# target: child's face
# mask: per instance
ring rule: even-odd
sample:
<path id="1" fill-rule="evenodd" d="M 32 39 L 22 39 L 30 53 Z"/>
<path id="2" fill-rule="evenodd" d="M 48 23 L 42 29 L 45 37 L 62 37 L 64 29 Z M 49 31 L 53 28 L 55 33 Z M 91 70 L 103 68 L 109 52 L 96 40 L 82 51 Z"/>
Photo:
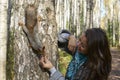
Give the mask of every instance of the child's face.
<path id="1" fill-rule="evenodd" d="M 84 32 L 79 39 L 78 44 L 78 51 L 82 53 L 86 54 L 87 50 L 87 37 L 86 39 Z"/>

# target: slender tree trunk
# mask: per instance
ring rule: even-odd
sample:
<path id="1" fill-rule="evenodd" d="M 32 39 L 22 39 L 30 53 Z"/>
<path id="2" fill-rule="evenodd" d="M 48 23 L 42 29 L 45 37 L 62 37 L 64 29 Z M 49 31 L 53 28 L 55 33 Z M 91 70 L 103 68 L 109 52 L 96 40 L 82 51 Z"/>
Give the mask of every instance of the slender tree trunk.
<path id="1" fill-rule="evenodd" d="M 87 7 L 87 2 L 88 1 L 84 0 L 83 1 L 84 6 L 83 4 L 83 9 L 84 13 L 83 11 L 84 23 L 84 30 L 86 29 L 87 21 L 86 23 L 87 19 L 86 21 L 87 17 L 87 10 L 86 5 Z"/>
<path id="2" fill-rule="evenodd" d="M 120 23 L 118 23 L 119 29 L 119 33 L 118 31 L 119 37 L 119 44 L 118 44 L 120 48 Z M 119 4 L 118 8 L 119 9 L 118 16 L 118 22 L 120 22 L 120 5 Z M 118 1 L 118 5 L 119 3 L 120 4 L 120 1 Z"/>
<path id="3" fill-rule="evenodd" d="M 114 47 L 115 45 L 115 26 L 116 28 L 115 23 L 115 16 L 114 18 L 115 13 L 114 12 L 115 12 L 114 8 L 115 6 L 115 2 L 113 5 L 113 13 L 112 11 L 113 15 L 112 13 L 112 18 L 113 30 L 113 43 L 112 41 L 113 45 Z"/>
<path id="4" fill-rule="evenodd" d="M 90 28 L 90 4 L 89 1 L 91 0 L 86 0 L 86 28 Z"/>
<path id="5" fill-rule="evenodd" d="M 8 6 L 7 8 L 8 4 L 7 0 L 2 1 L 4 0 L 0 0 L 0 79 L 2 80 L 6 80 L 6 59 L 7 45 L 7 12 Z"/>

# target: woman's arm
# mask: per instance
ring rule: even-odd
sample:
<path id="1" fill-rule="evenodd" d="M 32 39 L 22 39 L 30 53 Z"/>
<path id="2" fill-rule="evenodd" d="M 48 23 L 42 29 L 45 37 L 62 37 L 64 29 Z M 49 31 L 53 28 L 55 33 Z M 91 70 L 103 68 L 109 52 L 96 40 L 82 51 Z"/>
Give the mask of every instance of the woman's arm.
<path id="1" fill-rule="evenodd" d="M 65 80 L 65 77 L 57 70 L 53 67 L 53 72 L 51 68 L 51 71 L 49 70 L 51 74 L 50 76 L 50 80 Z"/>
<path id="2" fill-rule="evenodd" d="M 57 70 L 55 68 L 49 60 L 45 57 L 41 57 L 40 62 L 41 67 L 47 69 L 50 73 L 50 80 L 65 80 L 64 76 Z"/>
<path id="3" fill-rule="evenodd" d="M 58 47 L 70 54 L 73 55 L 73 54 L 75 51 L 75 50 L 77 43 L 75 36 L 71 34 L 68 30 L 64 30 L 60 31 L 60 33 L 58 35 Z"/>

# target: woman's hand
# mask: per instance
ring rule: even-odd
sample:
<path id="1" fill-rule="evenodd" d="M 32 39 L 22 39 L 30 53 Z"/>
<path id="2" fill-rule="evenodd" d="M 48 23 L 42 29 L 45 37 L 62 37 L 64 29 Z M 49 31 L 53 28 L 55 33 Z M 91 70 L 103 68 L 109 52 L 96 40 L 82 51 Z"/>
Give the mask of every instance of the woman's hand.
<path id="1" fill-rule="evenodd" d="M 77 47 L 76 38 L 73 36 L 75 35 L 70 35 L 69 37 L 68 48 L 73 54 L 75 51 L 76 45 Z"/>
<path id="2" fill-rule="evenodd" d="M 50 61 L 48 60 L 46 56 L 45 57 L 41 57 L 40 62 L 41 67 L 49 70 L 50 69 L 54 67 Z"/>

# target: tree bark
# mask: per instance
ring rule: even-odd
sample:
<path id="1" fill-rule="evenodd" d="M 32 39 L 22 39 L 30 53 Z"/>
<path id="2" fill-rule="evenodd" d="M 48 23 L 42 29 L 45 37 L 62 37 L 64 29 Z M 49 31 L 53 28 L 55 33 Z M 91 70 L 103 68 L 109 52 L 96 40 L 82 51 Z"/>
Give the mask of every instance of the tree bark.
<path id="1" fill-rule="evenodd" d="M 54 1 L 52 0 L 41 0 L 43 1 L 35 0 L 28 1 L 22 0 L 17 0 L 13 2 L 15 3 L 14 4 L 13 8 L 14 12 L 13 14 L 14 18 L 14 27 L 15 31 L 14 36 L 14 54 L 15 56 L 14 61 L 15 59 L 14 68 L 15 71 L 14 80 L 49 80 L 49 75 L 45 72 L 44 72 L 45 70 L 40 68 L 39 63 L 39 59 L 42 54 L 41 52 L 35 51 L 34 51 L 29 42 L 28 35 L 30 34 L 26 35 L 23 30 L 24 27 L 25 29 L 25 12 L 26 6 L 31 5 L 29 6 L 33 5 L 35 6 L 37 11 L 37 15 L 34 16 L 37 16 L 37 25 L 32 27 L 36 28 L 36 31 L 34 31 L 34 35 L 32 35 L 32 40 L 35 40 L 35 43 L 39 44 L 37 45 L 45 46 L 45 50 L 46 54 L 44 55 L 48 56 L 48 57 L 56 68 L 57 68 L 57 52 L 58 54 L 57 47 L 57 30 L 55 17 Z"/>
<path id="2" fill-rule="evenodd" d="M 7 12 L 8 6 L 7 8 L 8 3 L 7 0 L 2 1 L 4 0 L 0 0 L 0 9 L 1 7 L 0 12 L 0 79 L 2 80 L 6 80 L 6 59 L 7 45 Z"/>

